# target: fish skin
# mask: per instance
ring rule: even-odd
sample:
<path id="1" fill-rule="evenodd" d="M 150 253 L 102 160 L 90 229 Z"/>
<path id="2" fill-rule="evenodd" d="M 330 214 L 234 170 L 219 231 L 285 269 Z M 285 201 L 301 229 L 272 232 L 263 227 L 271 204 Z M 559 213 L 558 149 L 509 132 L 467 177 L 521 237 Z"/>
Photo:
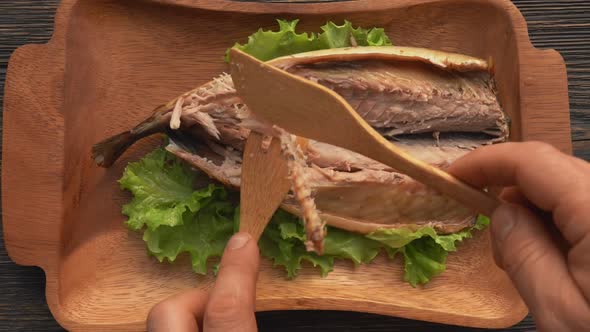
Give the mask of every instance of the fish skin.
<path id="1" fill-rule="evenodd" d="M 418 64 L 400 63 L 397 54 L 393 61 L 383 62 L 388 56 L 380 56 L 378 61 L 371 62 L 364 58 L 354 63 L 342 64 L 347 54 L 339 54 L 333 67 L 325 63 L 316 66 L 310 57 L 293 57 L 279 60 L 276 64 L 298 75 L 317 81 L 342 94 L 357 111 L 380 132 L 409 153 L 437 167 L 445 168 L 456 159 L 477 147 L 506 139 L 508 135 L 507 120 L 496 98 L 492 79 L 479 61 L 469 60 L 465 68 L 451 60 L 428 68 L 429 59 Z M 350 151 L 323 143 L 310 140 L 304 148 L 308 164 L 308 184 L 313 190 L 321 218 L 330 225 L 360 233 L 368 233 L 380 228 L 433 226 L 439 233 L 452 233 L 472 225 L 476 216 L 464 207 L 386 166 Z M 97 143 L 93 148 L 93 158 L 99 166 L 110 167 L 135 141 L 156 133 L 167 133 L 171 140 L 167 150 L 231 188 L 239 189 L 241 172 L 240 156 L 250 129 L 269 135 L 276 135 L 271 126 L 253 115 L 236 94 L 229 75 L 224 74 L 211 81 L 157 108 L 153 114 L 134 128 Z M 292 194 L 285 198 L 282 207 L 288 211 L 302 215 Z M 177 130 L 172 130 L 170 121 L 175 107 L 182 107 Z M 446 106 L 469 101 L 478 105 L 466 107 L 444 107 L 436 98 L 447 98 Z M 416 76 L 420 86 L 412 87 L 412 70 L 419 72 Z M 355 67 L 355 75 L 347 74 L 343 68 Z M 416 110 L 425 110 L 427 119 L 421 118 Z M 387 109 L 388 103 L 398 105 L 393 110 Z M 368 70 L 384 72 L 361 75 Z M 407 108 L 422 103 L 427 107 Z M 304 65 L 298 66 L 297 61 L 303 61 Z M 410 84 L 401 84 L 409 80 Z"/>

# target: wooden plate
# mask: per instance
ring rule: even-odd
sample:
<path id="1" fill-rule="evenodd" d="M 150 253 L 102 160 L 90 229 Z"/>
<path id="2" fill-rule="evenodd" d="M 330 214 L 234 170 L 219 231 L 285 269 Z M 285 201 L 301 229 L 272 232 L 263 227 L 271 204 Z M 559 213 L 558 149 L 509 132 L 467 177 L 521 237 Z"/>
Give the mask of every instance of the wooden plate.
<path id="1" fill-rule="evenodd" d="M 394 44 L 427 47 L 494 59 L 501 102 L 512 118 L 513 140 L 543 140 L 571 154 L 567 78 L 564 62 L 556 51 L 534 49 L 528 38 L 525 21 L 509 0 L 384 0 L 313 4 L 259 4 L 218 0 L 139 1 L 93 0 L 83 1 L 65 0 L 57 13 L 55 35 L 47 45 L 28 45 L 18 49 L 10 59 L 5 94 L 2 183 L 5 242 L 10 255 L 17 264 L 42 266 L 47 276 L 47 301 L 58 322 L 70 330 L 142 330 L 149 307 L 165 297 L 190 287 L 209 288 L 213 278 L 195 276 L 185 260 L 173 265 L 160 264 L 148 257 L 141 237 L 124 229 L 120 206 L 130 198 L 120 191 L 116 182 L 127 162 L 136 159 L 156 144 L 148 139 L 132 149 L 111 170 L 97 169 L 90 157 L 90 145 L 105 137 L 130 127 L 151 112 L 154 107 L 226 70 L 222 57 L 225 49 L 261 27 L 275 28 L 275 18 L 301 18 L 301 29 L 316 29 L 327 20 L 349 19 L 357 25 L 385 27 Z M 321 278 L 316 270 L 306 269 L 293 281 L 286 280 L 283 272 L 264 260 L 258 286 L 257 311 L 292 309 L 322 309 L 359 311 L 475 327 L 507 327 L 519 322 L 528 311 L 505 274 L 493 263 L 488 232 L 484 232 L 460 246 L 460 252 L 449 255 L 447 271 L 425 287 L 414 289 L 402 280 L 402 264 L 381 257 L 372 264 L 355 269 L 352 265 L 340 262 L 327 278 Z"/>

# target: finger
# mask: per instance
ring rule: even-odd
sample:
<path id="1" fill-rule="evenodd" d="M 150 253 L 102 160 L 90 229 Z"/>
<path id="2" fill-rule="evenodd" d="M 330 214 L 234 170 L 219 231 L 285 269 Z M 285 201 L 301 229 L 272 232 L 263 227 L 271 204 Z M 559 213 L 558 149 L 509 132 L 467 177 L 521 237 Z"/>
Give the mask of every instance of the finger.
<path id="1" fill-rule="evenodd" d="M 551 221 L 550 214 L 547 214 L 547 212 L 540 209 L 529 200 L 527 198 L 518 188 L 513 186 L 514 187 L 509 187 L 504 189 L 501 193 L 500 198 L 504 201 L 508 203 L 516 204 L 524 207 L 528 209 L 540 217 L 544 217 L 541 219 Z"/>
<path id="2" fill-rule="evenodd" d="M 590 312 L 588 305 L 569 272 L 563 255 L 555 245 L 543 222 L 527 209 L 517 205 L 503 204 L 496 210 L 492 216 L 491 228 L 494 245 L 502 267 L 508 274 L 531 311 L 536 320 L 540 330 L 555 331 L 567 331 L 576 324 L 587 324 L 588 320 L 584 322 L 574 319 Z"/>
<path id="3" fill-rule="evenodd" d="M 550 215 L 539 209 L 524 196 L 517 187 L 510 187 L 504 189 L 501 194 L 500 197 L 506 202 L 522 206 L 526 208 L 534 214 L 538 219 L 542 221 L 544 226 L 548 231 L 554 243 L 558 248 L 562 254 L 565 254 L 570 247 L 561 235 L 559 231 L 553 223 Z"/>
<path id="4" fill-rule="evenodd" d="M 590 180 L 590 166 L 561 152 L 547 144 L 537 142 L 507 143 L 484 147 L 468 154 L 451 165 L 448 172 L 475 186 L 482 187 L 492 185 L 517 186 L 524 196 L 536 206 L 546 211 L 553 211 L 556 224 L 568 242 L 572 244 L 578 241 L 586 234 L 590 233 L 590 220 L 582 216 L 587 216 L 590 212 L 590 204 L 578 204 L 582 201 L 590 201 L 590 192 L 586 187 Z"/>
<path id="5" fill-rule="evenodd" d="M 588 303 L 590 303 L 590 254 L 590 236 L 586 236 L 581 242 L 568 253 L 568 261 L 572 275 L 583 292 Z"/>
<path id="6" fill-rule="evenodd" d="M 579 171 L 579 167 L 575 166 L 570 157 L 560 152 L 550 145 L 537 142 L 527 142 L 525 143 L 507 143 L 483 147 L 472 152 L 461 158 L 450 166 L 449 171 L 475 186 L 482 187 L 490 185 L 518 186 L 526 197 L 538 206 L 546 210 L 552 210 L 557 203 L 562 194 L 579 187 L 579 178 L 575 174 L 587 179 L 587 175 Z"/>
<path id="7" fill-rule="evenodd" d="M 509 187 L 501 191 L 500 198 L 506 202 L 523 206 L 527 206 L 532 205 L 521 192 L 515 187 Z M 495 261 L 498 266 L 502 267 L 502 261 L 500 255 L 499 249 L 496 245 L 496 241 L 492 242 L 494 257 Z"/>
<path id="8" fill-rule="evenodd" d="M 188 291 L 171 297 L 159 303 L 153 307 L 148 316 L 147 323 L 147 330 L 150 332 L 163 332 L 167 331 L 192 332 L 199 331 L 199 326 L 198 322 L 202 320 L 203 315 L 208 297 L 206 292 L 196 289 L 192 289 Z"/>
<path id="9" fill-rule="evenodd" d="M 515 204 L 526 206 L 528 207 L 531 203 L 517 187 L 508 187 L 503 190 L 500 196 L 504 201 Z"/>
<path id="10" fill-rule="evenodd" d="M 257 244 L 248 233 L 238 233 L 231 238 L 227 245 L 221 261 L 220 268 L 214 288 L 211 292 L 204 319 L 204 328 L 206 332 L 229 331 L 240 331 L 249 332 L 257 330 L 255 315 L 255 295 L 259 264 L 259 253 Z"/>

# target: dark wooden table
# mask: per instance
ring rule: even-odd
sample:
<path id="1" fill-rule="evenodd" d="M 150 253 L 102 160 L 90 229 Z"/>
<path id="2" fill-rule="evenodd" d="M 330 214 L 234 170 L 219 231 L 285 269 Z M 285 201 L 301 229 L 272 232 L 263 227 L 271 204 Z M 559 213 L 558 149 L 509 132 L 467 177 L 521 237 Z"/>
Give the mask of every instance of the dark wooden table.
<path id="1" fill-rule="evenodd" d="M 572 129 L 572 137 L 576 156 L 590 161 L 590 0 L 567 0 L 559 1 L 537 0 L 514 0 L 528 21 L 531 38 L 537 47 L 555 48 L 564 56 L 567 62 L 569 76 Z M 52 317 L 45 302 L 44 291 L 45 278 L 43 272 L 37 268 L 16 266 L 7 256 L 3 241 L 0 242 L 0 331 L 58 331 L 62 330 Z M 474 329 L 466 329 L 401 319 L 356 313 L 303 311 L 305 312 L 271 312 L 258 314 L 258 320 L 261 331 L 367 331 L 478 331 Z M 25 44 L 47 42 L 52 32 L 53 16 L 59 0 L 0 0 L 0 91 L 4 92 L 4 80 L 8 58 L 15 48 Z M 523 322 L 505 331 L 528 331 L 535 330 L 535 324 L 528 316 Z M 0 94 L 0 104 L 4 95 Z M 0 241 L 3 236 L 0 228 Z"/>

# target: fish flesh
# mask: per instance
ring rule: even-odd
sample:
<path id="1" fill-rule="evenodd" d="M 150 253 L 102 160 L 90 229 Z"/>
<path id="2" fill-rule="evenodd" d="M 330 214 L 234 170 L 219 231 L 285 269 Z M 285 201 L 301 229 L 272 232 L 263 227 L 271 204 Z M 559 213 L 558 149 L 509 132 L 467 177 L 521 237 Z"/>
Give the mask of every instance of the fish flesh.
<path id="1" fill-rule="evenodd" d="M 344 98 L 364 120 L 394 144 L 415 157 L 443 169 L 465 154 L 481 146 L 506 141 L 509 135 L 508 120 L 496 95 L 493 70 L 487 61 L 463 55 L 417 48 L 393 47 L 355 47 L 302 53 L 271 60 L 270 64 L 333 90 Z M 309 250 L 318 249 L 325 234 L 324 224 L 355 232 L 366 234 L 382 228 L 406 228 L 414 230 L 430 225 L 440 234 L 454 233 L 473 225 L 476 216 L 473 211 L 453 200 L 428 188 L 394 169 L 355 152 L 318 141 L 297 138 L 298 171 L 293 176 L 293 188 L 280 207 L 305 219 Z M 235 91 L 230 74 L 223 74 L 159 107 L 150 116 L 135 127 L 96 144 L 93 148 L 93 157 L 98 166 L 109 167 L 137 140 L 158 133 L 166 133 L 170 139 L 168 151 L 228 187 L 239 189 L 242 157 L 246 139 L 252 130 L 271 136 L 283 137 L 283 146 L 287 135 L 251 112 Z M 304 202 L 303 197 L 311 197 L 313 205 Z"/>

